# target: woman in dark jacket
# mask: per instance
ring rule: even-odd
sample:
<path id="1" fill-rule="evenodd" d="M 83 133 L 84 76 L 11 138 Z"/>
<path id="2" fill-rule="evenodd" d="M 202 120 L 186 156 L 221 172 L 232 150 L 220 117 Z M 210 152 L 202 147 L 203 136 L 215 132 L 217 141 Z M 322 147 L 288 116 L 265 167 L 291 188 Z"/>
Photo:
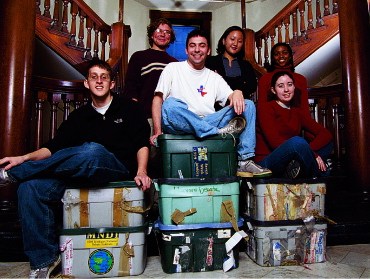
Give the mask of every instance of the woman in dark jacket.
<path id="1" fill-rule="evenodd" d="M 216 72 L 222 76 L 233 90 L 238 89 L 242 91 L 245 99 L 251 99 L 251 94 L 255 92 L 257 87 L 257 82 L 256 75 L 253 68 L 249 62 L 244 59 L 244 32 L 239 26 L 232 26 L 225 30 L 225 31 L 219 40 L 218 45 L 216 50 L 218 55 L 214 56 L 209 56 L 206 61 L 206 67 Z"/>

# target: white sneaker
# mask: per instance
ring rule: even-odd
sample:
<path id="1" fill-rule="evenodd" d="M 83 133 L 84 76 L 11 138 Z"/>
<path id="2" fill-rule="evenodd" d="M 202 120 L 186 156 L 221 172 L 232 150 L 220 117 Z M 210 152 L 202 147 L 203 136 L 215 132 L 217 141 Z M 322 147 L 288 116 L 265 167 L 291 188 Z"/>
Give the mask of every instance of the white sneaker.
<path id="1" fill-rule="evenodd" d="M 237 170 L 237 176 L 244 177 L 267 177 L 272 175 L 272 174 L 271 170 L 262 167 L 255 163 L 254 161 L 250 160 L 241 160 L 243 161 L 239 161 L 239 166 Z"/>
<path id="2" fill-rule="evenodd" d="M 29 275 L 29 279 L 34 279 L 39 278 L 48 279 L 52 271 L 54 271 L 56 267 L 60 264 L 61 260 L 61 258 L 62 257 L 58 256 L 57 260 L 53 263 L 47 267 L 42 268 L 33 270 L 30 271 Z"/>
<path id="3" fill-rule="evenodd" d="M 231 119 L 229 123 L 224 127 L 219 129 L 218 132 L 220 134 L 228 134 L 239 133 L 245 128 L 246 124 L 246 120 L 242 117 L 236 117 L 232 119 Z"/>

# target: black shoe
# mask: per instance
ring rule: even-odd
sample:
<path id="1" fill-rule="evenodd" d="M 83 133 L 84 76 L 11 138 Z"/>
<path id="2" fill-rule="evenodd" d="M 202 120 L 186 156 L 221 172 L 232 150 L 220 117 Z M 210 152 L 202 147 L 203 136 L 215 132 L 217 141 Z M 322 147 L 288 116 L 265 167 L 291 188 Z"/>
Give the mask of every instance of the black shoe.
<path id="1" fill-rule="evenodd" d="M 286 168 L 285 175 L 287 177 L 291 179 L 294 179 L 298 177 L 300 173 L 301 167 L 300 168 L 300 163 L 296 160 L 292 160 L 288 165 Z"/>

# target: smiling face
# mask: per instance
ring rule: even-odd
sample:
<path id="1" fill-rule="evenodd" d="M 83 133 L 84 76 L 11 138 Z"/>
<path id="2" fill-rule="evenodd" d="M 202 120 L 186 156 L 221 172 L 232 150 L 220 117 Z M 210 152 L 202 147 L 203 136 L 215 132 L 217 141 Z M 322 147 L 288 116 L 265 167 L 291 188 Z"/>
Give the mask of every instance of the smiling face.
<path id="1" fill-rule="evenodd" d="M 295 88 L 292 78 L 287 75 L 283 75 L 278 78 L 276 82 L 274 87 L 271 88 L 271 90 L 275 95 L 276 93 L 277 100 L 284 104 L 284 105 L 289 106 L 291 101 L 294 96 L 294 92 Z"/>
<path id="2" fill-rule="evenodd" d="M 237 56 L 237 55 L 241 50 L 243 46 L 244 41 L 244 37 L 242 32 L 237 30 L 229 33 L 225 39 L 223 39 L 223 44 L 225 47 L 225 51 L 224 55 L 227 57 L 233 58 Z"/>
<path id="3" fill-rule="evenodd" d="M 151 38 L 153 39 L 153 43 L 152 48 L 158 50 L 165 50 L 168 46 L 170 43 L 171 39 L 172 29 L 166 24 L 160 24 L 156 30 L 154 30 L 154 31 Z"/>
<path id="4" fill-rule="evenodd" d="M 114 86 L 114 82 L 111 78 L 109 72 L 106 70 L 97 66 L 95 66 L 89 69 L 89 73 L 87 78 L 84 82 L 84 86 L 90 90 L 92 99 L 94 103 L 104 104 L 105 102 L 109 102 L 111 98 L 110 97 L 110 91 Z"/>
<path id="5" fill-rule="evenodd" d="M 189 38 L 188 43 L 185 50 L 188 57 L 187 61 L 193 68 L 199 70 L 203 68 L 204 68 L 206 58 L 210 53 L 210 49 L 206 38 L 201 36 L 197 36 Z"/>
<path id="6" fill-rule="evenodd" d="M 287 47 L 285 46 L 279 46 L 274 50 L 273 55 L 274 64 L 279 66 L 282 67 L 288 66 L 291 62 L 291 56 L 289 51 Z"/>

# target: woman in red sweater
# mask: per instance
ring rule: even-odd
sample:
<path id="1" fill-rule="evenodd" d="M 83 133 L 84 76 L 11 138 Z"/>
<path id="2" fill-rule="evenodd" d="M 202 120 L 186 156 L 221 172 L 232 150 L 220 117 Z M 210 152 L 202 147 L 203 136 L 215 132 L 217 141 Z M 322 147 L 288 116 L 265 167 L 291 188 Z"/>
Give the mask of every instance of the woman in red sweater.
<path id="1" fill-rule="evenodd" d="M 328 175 L 326 160 L 333 150 L 332 135 L 328 130 L 313 120 L 309 114 L 303 112 L 300 107 L 301 96 L 300 91 L 296 89 L 293 74 L 289 71 L 278 71 L 272 76 L 270 88 L 270 92 L 265 103 L 258 104 L 257 111 L 257 127 L 256 162 L 262 166 L 270 169 L 276 177 L 287 175 L 289 178 L 304 177 L 315 177 Z M 310 143 L 300 136 L 302 129 L 309 131 L 314 137 Z"/>

